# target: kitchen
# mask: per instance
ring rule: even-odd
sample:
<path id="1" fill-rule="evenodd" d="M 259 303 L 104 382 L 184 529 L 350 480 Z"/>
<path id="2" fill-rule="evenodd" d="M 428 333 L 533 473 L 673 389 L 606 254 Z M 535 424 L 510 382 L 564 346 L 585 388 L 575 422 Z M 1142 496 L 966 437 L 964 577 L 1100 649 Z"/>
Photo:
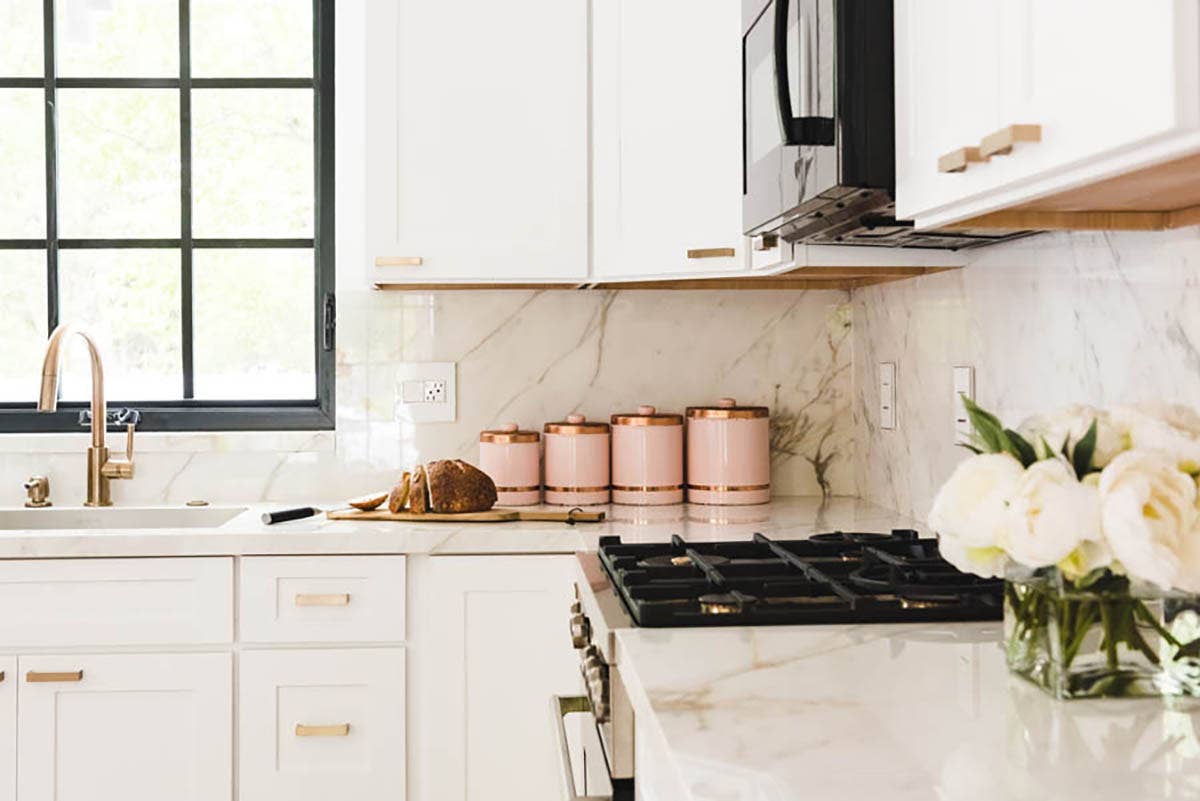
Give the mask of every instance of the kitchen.
<path id="1" fill-rule="evenodd" d="M 1200 798 L 1200 748 L 1190 650 L 1200 615 L 1184 557 L 1165 597 L 1054 601 L 1071 647 L 1133 660 L 1139 631 L 1160 660 L 1081 685 L 1061 651 L 1039 655 L 1037 676 L 1014 655 L 1020 631 L 1048 631 L 1021 599 L 1042 599 L 1017 566 L 1067 564 L 1094 540 L 1080 534 L 1070 557 L 1028 561 L 1016 538 L 984 542 L 988 521 L 960 496 L 964 465 L 989 465 L 988 483 L 1076 467 L 1070 490 L 1133 498 L 1108 465 L 1125 468 L 1146 442 L 1187 451 L 1200 436 L 1183 412 L 1150 421 L 1119 410 L 1151 401 L 1197 406 L 1196 154 L 1200 152 L 1200 10 L 1192 3 L 801 0 L 516 0 L 449 4 L 415 0 L 0 0 L 0 262 L 5 345 L 0 356 L 0 595 L 14 612 L 0 622 L 0 799 L 399 799 Z M 491 484 L 532 495 L 493 507 L 551 519 L 502 522 L 412 520 L 412 498 L 441 503 L 428 466 L 445 459 L 484 465 L 490 448 L 528 445 L 533 433 L 536 480 L 507 482 L 489 462 Z M 1184 458 L 1149 507 L 1160 522 L 1193 507 L 1195 482 Z M 872 587 L 853 565 L 932 571 L 955 588 Z M 1100 511 L 1114 566 L 1139 577 L 1155 568 Z M 618 440 L 670 431 L 669 460 L 656 464 Z M 1034 427 L 1053 453 L 1019 424 L 1072 403 L 1096 409 Z M 368 494 L 383 521 L 346 510 Z M 309 507 L 318 513 L 268 524 L 262 516 Z M 680 472 L 618 481 L 628 467 Z M 561 489 L 604 495 L 562 505 Z M 575 441 L 565 462 L 551 452 L 562 435 Z M 715 422 L 713 451 L 694 438 Z M 1107 620 L 1082 626 L 1091 603 Z"/>

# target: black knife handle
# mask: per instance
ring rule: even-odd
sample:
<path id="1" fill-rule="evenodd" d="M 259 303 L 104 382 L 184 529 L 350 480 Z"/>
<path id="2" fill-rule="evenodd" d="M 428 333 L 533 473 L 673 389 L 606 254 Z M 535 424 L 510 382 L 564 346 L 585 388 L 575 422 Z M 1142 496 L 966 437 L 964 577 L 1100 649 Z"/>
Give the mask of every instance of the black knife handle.
<path id="1" fill-rule="evenodd" d="M 261 517 L 263 524 L 268 525 L 311 517 L 319 514 L 319 510 L 312 507 L 297 508 L 263 513 Z"/>

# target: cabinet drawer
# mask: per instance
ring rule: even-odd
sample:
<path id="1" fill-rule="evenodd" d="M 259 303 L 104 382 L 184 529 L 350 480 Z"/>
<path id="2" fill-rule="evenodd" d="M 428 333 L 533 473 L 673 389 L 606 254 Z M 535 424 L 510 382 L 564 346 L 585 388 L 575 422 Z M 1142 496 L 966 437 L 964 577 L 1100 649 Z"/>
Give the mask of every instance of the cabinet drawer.
<path id="1" fill-rule="evenodd" d="M 14 610 L 14 614 L 0 615 L 0 641 L 6 649 L 20 646 L 219 643 L 232 640 L 233 620 L 232 558 L 199 558 L 0 561 L 0 609 Z"/>
<path id="2" fill-rule="evenodd" d="M 0 801 L 16 801 L 16 733 L 18 665 L 16 657 L 0 657 Z"/>
<path id="3" fill-rule="evenodd" d="M 405 636 L 405 558 L 401 556 L 337 556 L 333 557 L 260 557 L 243 559 L 241 566 L 240 638 L 248 642 L 401 642 Z"/>
<path id="4" fill-rule="evenodd" d="M 239 797 L 245 801 L 265 799 L 366 801 L 403 800 L 405 793 L 405 691 L 404 652 L 401 648 L 245 652 L 241 659 L 239 679 Z"/>

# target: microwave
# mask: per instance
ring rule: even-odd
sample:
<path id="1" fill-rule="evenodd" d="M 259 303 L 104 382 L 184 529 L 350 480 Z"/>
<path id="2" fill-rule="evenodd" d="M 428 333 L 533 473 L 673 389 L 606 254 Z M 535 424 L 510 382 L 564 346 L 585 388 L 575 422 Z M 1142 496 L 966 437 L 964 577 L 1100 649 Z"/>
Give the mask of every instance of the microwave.
<path id="1" fill-rule="evenodd" d="M 894 17 L 892 0 L 742 0 L 743 110 L 743 231 L 752 238 L 780 238 L 793 243 L 958 249 L 1024 236 L 1026 232 L 915 230 L 911 222 L 894 217 L 895 167 Z"/>

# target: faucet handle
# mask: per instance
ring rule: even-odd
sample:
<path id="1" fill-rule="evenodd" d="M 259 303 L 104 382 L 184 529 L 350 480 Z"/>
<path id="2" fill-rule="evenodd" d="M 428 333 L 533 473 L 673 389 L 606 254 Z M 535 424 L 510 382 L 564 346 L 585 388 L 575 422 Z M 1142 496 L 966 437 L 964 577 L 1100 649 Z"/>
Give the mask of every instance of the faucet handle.
<path id="1" fill-rule="evenodd" d="M 34 475 L 22 484 L 28 498 L 24 506 L 31 508 L 38 508 L 47 507 L 53 505 L 49 499 L 49 480 L 46 476 Z"/>
<path id="2" fill-rule="evenodd" d="M 136 422 L 127 423 L 126 452 L 126 460 L 132 464 L 134 456 L 134 442 Z"/>
<path id="3" fill-rule="evenodd" d="M 136 423 L 127 423 L 126 452 L 125 458 L 109 458 L 101 468 L 101 473 L 108 478 L 114 480 L 134 478 L 134 435 Z"/>

